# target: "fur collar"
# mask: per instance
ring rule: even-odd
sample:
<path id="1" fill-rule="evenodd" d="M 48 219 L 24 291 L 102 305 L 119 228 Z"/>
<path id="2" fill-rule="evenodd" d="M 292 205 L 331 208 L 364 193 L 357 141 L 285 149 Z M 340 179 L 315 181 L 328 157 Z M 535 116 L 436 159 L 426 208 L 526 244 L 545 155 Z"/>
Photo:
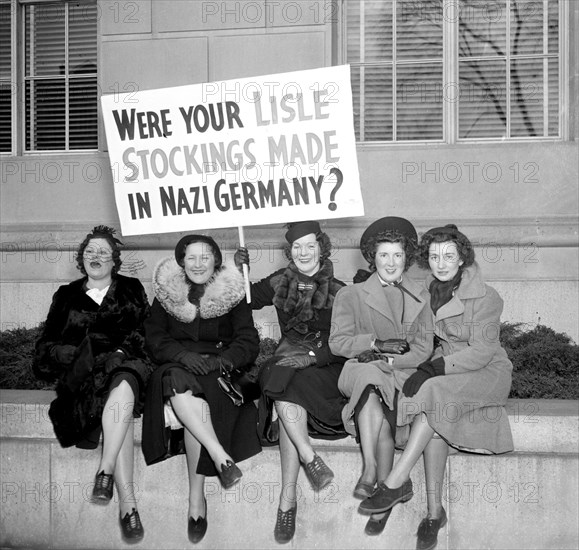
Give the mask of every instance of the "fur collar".
<path id="1" fill-rule="evenodd" d="M 245 289 L 243 276 L 234 265 L 233 261 L 225 262 L 220 270 L 215 273 L 205 286 L 205 291 L 198 305 L 190 302 L 188 297 L 190 288 L 184 269 L 179 266 L 172 255 L 159 261 L 154 270 L 153 277 L 153 287 L 155 295 L 167 313 L 179 321 L 187 323 L 192 322 L 197 316 L 206 319 L 219 317 L 227 313 L 245 297 Z"/>

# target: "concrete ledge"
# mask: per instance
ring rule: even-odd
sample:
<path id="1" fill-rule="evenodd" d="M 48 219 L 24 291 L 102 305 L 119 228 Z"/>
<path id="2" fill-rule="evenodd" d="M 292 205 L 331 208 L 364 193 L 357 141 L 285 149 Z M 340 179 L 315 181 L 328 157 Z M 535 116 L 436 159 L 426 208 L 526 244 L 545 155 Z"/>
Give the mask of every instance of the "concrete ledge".
<path id="1" fill-rule="evenodd" d="M 578 401 L 510 400 L 507 409 L 515 440 L 516 452 L 494 457 L 457 453 L 450 456 L 443 495 L 450 523 L 440 532 L 438 548 L 576 548 L 578 539 L 579 405 Z M 105 508 L 92 505 L 89 500 L 100 453 L 61 448 L 54 437 L 47 411 L 54 392 L 38 391 L 0 390 L 0 547 L 83 548 L 124 548 L 116 522 L 118 507 L 114 502 Z M 318 441 L 315 447 L 337 474 L 334 482 L 323 493 L 314 494 L 302 473 L 298 481 L 300 493 L 296 536 L 288 548 L 414 548 L 416 527 L 425 513 L 426 501 L 422 464 L 417 465 L 412 475 L 416 494 L 410 502 L 396 507 L 382 536 L 371 539 L 363 534 L 366 518 L 356 512 L 358 502 L 350 495 L 361 469 L 361 454 L 353 438 L 330 442 Z M 274 548 L 273 529 L 279 494 L 279 456 L 277 448 L 267 448 L 261 454 L 240 464 L 244 474 L 241 484 L 225 492 L 215 478 L 207 478 L 209 530 L 199 548 Z M 135 490 L 147 536 L 137 548 L 191 548 L 187 535 L 187 471 L 184 456 L 146 468 L 139 447 L 141 425 L 137 420 L 136 438 Z"/>

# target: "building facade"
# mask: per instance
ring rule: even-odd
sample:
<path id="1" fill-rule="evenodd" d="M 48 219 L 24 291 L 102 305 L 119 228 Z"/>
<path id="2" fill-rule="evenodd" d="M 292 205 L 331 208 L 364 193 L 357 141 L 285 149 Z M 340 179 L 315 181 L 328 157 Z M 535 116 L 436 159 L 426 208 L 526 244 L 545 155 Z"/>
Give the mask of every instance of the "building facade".
<path id="1" fill-rule="evenodd" d="M 213 0 L 80 0 L 72 1 L 0 0 L 1 244 L 1 329 L 34 326 L 44 319 L 55 288 L 77 276 L 73 249 L 91 227 L 102 223 L 119 226 L 113 195 L 113 179 L 99 104 L 100 94 L 111 94 L 128 103 L 136 91 L 232 79 L 231 97 L 245 92 L 234 84 L 235 79 L 345 64 L 351 67 L 358 159 L 366 216 L 322 222 L 336 246 L 333 257 L 338 277 L 349 282 L 358 267 L 366 267 L 358 250 L 359 235 L 372 220 L 390 214 L 412 219 L 420 233 L 435 225 L 453 222 L 476 243 L 477 258 L 487 278 L 505 298 L 505 320 L 550 326 L 579 340 L 577 306 L 579 299 L 578 209 L 579 205 L 578 94 L 579 2 L 568 0 Z M 149 284 L 155 261 L 170 252 L 179 235 L 164 233 L 161 226 L 157 235 L 125 238 L 125 270 Z M 280 249 L 283 226 L 252 227 L 248 219 L 246 237 L 252 260 L 251 278 L 256 279 L 283 265 Z M 227 251 L 237 245 L 236 230 L 210 231 Z M 276 336 L 272 318 L 258 317 L 264 336 Z"/>

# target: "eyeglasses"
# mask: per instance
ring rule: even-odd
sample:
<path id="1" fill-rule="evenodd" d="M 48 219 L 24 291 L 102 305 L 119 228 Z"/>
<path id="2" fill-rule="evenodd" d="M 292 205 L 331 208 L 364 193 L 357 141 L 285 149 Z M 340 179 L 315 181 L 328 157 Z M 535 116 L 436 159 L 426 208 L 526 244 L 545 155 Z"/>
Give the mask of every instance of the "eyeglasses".
<path id="1" fill-rule="evenodd" d="M 105 249 L 86 248 L 83 253 L 83 257 L 87 259 L 93 259 L 97 258 L 105 262 L 111 261 L 113 257 L 112 253 L 113 252 Z"/>

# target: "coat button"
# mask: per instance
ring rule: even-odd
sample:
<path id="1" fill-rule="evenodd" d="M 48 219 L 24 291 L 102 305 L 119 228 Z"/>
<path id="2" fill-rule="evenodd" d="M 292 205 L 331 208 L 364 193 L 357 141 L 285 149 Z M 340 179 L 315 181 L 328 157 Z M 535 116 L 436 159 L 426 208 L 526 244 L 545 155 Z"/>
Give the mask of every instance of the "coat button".
<path id="1" fill-rule="evenodd" d="M 222 343 L 221 341 L 217 343 L 215 347 L 218 349 L 221 349 L 223 346 L 223 341 Z"/>
<path id="2" fill-rule="evenodd" d="M 317 347 L 320 348 L 322 347 L 322 342 L 320 341 L 318 342 L 317 343 Z"/>
<path id="3" fill-rule="evenodd" d="M 319 330 L 317 333 L 316 331 L 315 337 L 318 338 L 321 336 L 321 332 Z"/>

